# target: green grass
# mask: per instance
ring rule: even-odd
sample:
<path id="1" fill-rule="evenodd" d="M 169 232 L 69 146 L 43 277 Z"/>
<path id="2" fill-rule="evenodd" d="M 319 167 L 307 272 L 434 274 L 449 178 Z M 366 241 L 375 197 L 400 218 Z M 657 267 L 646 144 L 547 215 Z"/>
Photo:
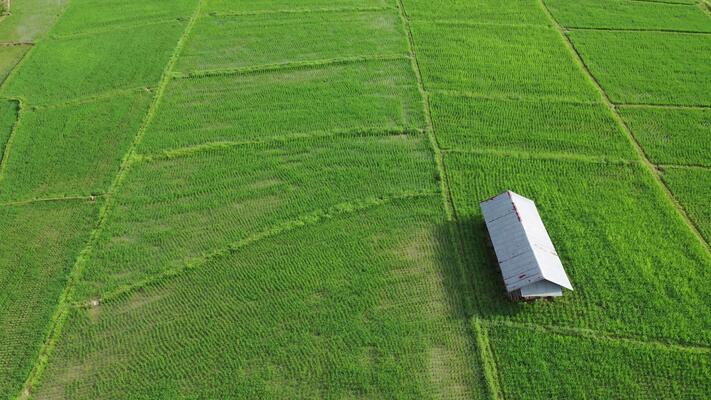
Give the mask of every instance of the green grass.
<path id="1" fill-rule="evenodd" d="M 414 39 L 425 86 L 428 90 L 437 89 L 468 91 L 489 96 L 496 95 L 514 97 L 537 97 L 591 101 L 599 99 L 592 85 L 573 61 L 558 32 L 549 28 L 483 25 L 441 24 L 416 22 L 413 26 Z"/>
<path id="2" fill-rule="evenodd" d="M 435 173 L 432 157 L 425 137 L 400 135 L 380 137 L 303 139 L 293 142 L 276 141 L 269 143 L 221 148 L 138 164 L 132 168 L 121 191 L 116 194 L 116 205 L 107 222 L 93 261 L 78 292 L 78 296 L 84 298 L 96 296 L 172 268 L 180 267 L 211 252 L 223 249 L 231 244 L 340 204 L 383 196 L 436 190 Z"/>
<path id="3" fill-rule="evenodd" d="M 6 78 L 12 70 L 20 61 L 31 47 L 28 45 L 15 45 L 13 46 L 0 46 L 0 83 L 4 82 Z"/>
<path id="4" fill-rule="evenodd" d="M 198 0 L 145 0 L 137 1 L 115 0 L 71 0 L 66 10 L 52 32 L 55 35 L 65 35 L 97 30 L 117 29 L 123 26 L 179 19 L 186 20 L 190 17 L 197 4 Z"/>
<path id="5" fill-rule="evenodd" d="M 111 90 L 125 89 L 157 85 L 165 65 L 170 57 L 184 28 L 185 24 L 176 21 L 165 23 L 132 28 L 120 31 L 112 31 L 66 39 L 45 40 L 38 45 L 23 63 L 22 67 L 3 87 L 1 93 L 5 96 L 24 97 L 31 105 L 50 104 L 77 98 L 96 96 Z"/>
<path id="6" fill-rule="evenodd" d="M 656 345 L 586 337 L 562 336 L 543 330 L 534 330 L 519 327 L 491 326 L 489 334 L 499 368 L 505 399 L 611 399 L 615 398 L 638 399 L 704 399 L 711 390 L 711 365 L 708 353 L 682 350 Z"/>
<path id="7" fill-rule="evenodd" d="M 0 380 L 0 398 L 9 399 L 18 394 L 36 358 L 38 351 L 50 324 L 50 320 L 65 284 L 70 268 L 89 235 L 97 216 L 97 204 L 76 202 L 66 203 L 50 203 L 15 206 L 0 206 L 0 293 Z"/>
<path id="8" fill-rule="evenodd" d="M 167 149 L 223 141 L 244 141 L 315 132 L 329 132 L 347 130 L 410 130 L 424 127 L 422 101 L 417 89 L 415 76 L 408 60 L 360 62 L 271 71 L 172 80 L 167 87 L 160 107 L 141 145 L 142 152 L 154 152 Z"/>
<path id="9" fill-rule="evenodd" d="M 633 158 L 634 152 L 624 133 L 615 122 L 606 106 L 602 104 L 588 104 L 564 102 L 499 100 L 473 97 L 433 94 L 430 99 L 433 122 L 440 145 L 443 149 L 478 150 L 484 149 L 535 152 L 562 152 L 583 155 L 599 156 L 615 158 Z"/>
<path id="10" fill-rule="evenodd" d="M 186 71 L 225 68 L 235 68 L 362 56 L 387 55 L 408 55 L 407 41 L 402 27 L 402 23 L 395 9 L 375 12 L 297 13 L 254 15 L 235 17 L 207 17 L 200 19 L 194 28 L 175 69 Z"/>
<path id="11" fill-rule="evenodd" d="M 550 22 L 537 0 L 510 0 L 503 2 L 499 0 L 450 0 L 445 3 L 429 0 L 402 0 L 408 15 L 415 20 L 455 20 L 466 21 L 470 23 L 516 25 L 534 25 L 549 26 Z"/>
<path id="12" fill-rule="evenodd" d="M 3 18 L 0 22 L 0 41 L 13 42 L 32 42 L 42 37 L 50 30 L 68 2 L 68 0 L 15 0 L 11 2 L 11 14 Z"/>
<path id="13" fill-rule="evenodd" d="M 351 9 L 395 7 L 396 3 L 392 0 L 301 0 L 297 2 L 290 0 L 263 0 L 245 1 L 223 0 L 208 0 L 205 9 L 206 12 L 224 14 L 267 12 L 272 12 L 286 10 L 311 10 L 338 9 Z"/>
<path id="14" fill-rule="evenodd" d="M 395 201 L 339 215 L 262 240 L 214 258 L 187 273 L 89 309 L 74 309 L 46 373 L 47 377 L 35 395 L 35 399 L 154 398 L 259 398 L 263 399 L 362 398 L 482 398 L 486 395 L 474 343 L 461 309 L 460 282 L 447 232 L 438 194 L 421 198 Z"/>
<path id="15" fill-rule="evenodd" d="M 455 205 L 465 236 L 468 275 L 476 287 L 479 309 L 483 318 L 596 330 L 621 335 L 706 345 L 711 339 L 708 328 L 711 305 L 707 300 L 711 294 L 707 281 L 711 258 L 668 201 L 643 166 L 527 158 L 450 154 L 445 160 Z M 504 295 L 503 283 L 485 243 L 485 227 L 481 218 L 479 202 L 508 189 L 534 199 L 575 289 L 556 301 L 531 304 L 511 303 Z"/>
<path id="16" fill-rule="evenodd" d="M 668 167 L 663 170 L 663 179 L 673 193 L 676 199 L 681 203 L 687 214 L 694 222 L 707 242 L 711 242 L 711 208 L 709 208 L 709 201 L 711 198 L 711 170 L 705 169 L 696 169 L 674 168 Z"/>
<path id="17" fill-rule="evenodd" d="M 635 29 L 678 30 L 700 32 L 711 32 L 711 20 L 697 4 L 684 5 L 624 0 L 578 0 L 574 1 L 562 0 L 545 0 L 546 4 L 555 18 L 565 27 L 578 28 Z"/>
<path id="18" fill-rule="evenodd" d="M 87 195 L 105 192 L 118 171 L 122 159 L 138 130 L 153 95 L 149 92 L 138 92 L 112 98 L 54 108 L 23 111 L 6 164 L 3 178 L 0 182 L 0 200 L 22 200 L 51 197 Z"/>
<path id="19" fill-rule="evenodd" d="M 703 35 L 651 32 L 572 31 L 569 35 L 584 61 L 614 103 L 666 104 L 689 105 L 711 105 L 711 66 L 707 56 L 711 51 L 711 35 Z"/>
<path id="20" fill-rule="evenodd" d="M 4 157 L 5 149 L 11 136 L 13 128 L 17 120 L 18 104 L 16 101 L 8 100 L 0 101 L 0 164 L 5 163 Z"/>
<path id="21" fill-rule="evenodd" d="M 620 107 L 619 111 L 652 162 L 662 164 L 687 164 L 711 166 L 711 109 L 675 109 L 628 107 Z"/>

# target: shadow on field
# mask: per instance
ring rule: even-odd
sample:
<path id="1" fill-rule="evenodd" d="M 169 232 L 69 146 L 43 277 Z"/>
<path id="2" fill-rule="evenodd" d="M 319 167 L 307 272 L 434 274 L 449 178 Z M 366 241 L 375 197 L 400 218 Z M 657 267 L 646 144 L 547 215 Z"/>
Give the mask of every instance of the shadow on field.
<path id="1" fill-rule="evenodd" d="M 445 285 L 451 304 L 457 308 L 457 312 L 468 319 L 475 315 L 485 319 L 517 314 L 521 309 L 521 304 L 513 302 L 508 299 L 493 249 L 488 244 L 488 235 L 484 221 L 480 216 L 461 219 L 440 225 L 437 233 L 440 243 L 437 247 L 439 261 L 443 268 Z"/>

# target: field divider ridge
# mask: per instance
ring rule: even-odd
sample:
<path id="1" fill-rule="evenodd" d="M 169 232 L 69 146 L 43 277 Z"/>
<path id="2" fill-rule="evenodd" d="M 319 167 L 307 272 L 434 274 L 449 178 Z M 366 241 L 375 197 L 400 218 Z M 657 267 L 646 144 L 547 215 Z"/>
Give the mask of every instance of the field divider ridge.
<path id="1" fill-rule="evenodd" d="M 673 194 L 661 177 L 657 166 L 650 161 L 643 148 L 627 124 L 623 119 L 614 103 L 612 103 L 609 97 L 597 79 L 592 73 L 586 64 L 561 25 L 554 17 L 543 0 L 538 0 L 540 6 L 551 21 L 555 23 L 557 29 L 570 53 L 571 57 L 591 81 L 598 91 L 603 101 L 609 108 L 614 119 L 624 132 L 629 142 L 635 150 L 641 163 L 648 169 L 658 186 L 666 196 L 663 196 L 676 211 L 679 216 L 699 242 L 705 250 L 707 255 L 711 255 L 711 248 L 701 233 L 694 221 L 690 219 L 686 211 Z"/>
<path id="2" fill-rule="evenodd" d="M 639 337 L 592 329 L 560 326 L 502 320 L 482 319 L 482 323 L 486 326 L 493 327 L 500 326 L 509 327 L 517 329 L 524 329 L 555 334 L 561 336 L 565 336 L 609 341 L 614 342 L 624 342 L 638 345 L 655 346 L 670 349 L 705 354 L 711 354 L 711 347 L 699 344 L 682 342 L 665 338 L 657 338 Z"/>
<path id="3" fill-rule="evenodd" d="M 82 274 L 84 265 L 88 262 L 94 245 L 98 239 L 112 205 L 111 196 L 121 184 L 129 166 L 130 160 L 155 112 L 165 88 L 170 79 L 170 73 L 175 64 L 187 38 L 191 31 L 203 7 L 205 0 L 199 0 L 197 6 L 176 45 L 170 58 L 165 67 L 157 90 L 140 128 L 122 160 L 121 165 L 107 192 L 109 196 L 100 209 L 98 220 L 90 235 L 88 242 L 80 252 L 70 270 L 67 281 L 50 320 L 48 332 L 38 352 L 37 357 L 17 398 L 22 399 L 29 398 L 32 389 L 40 380 L 53 350 L 60 336 L 71 307 L 71 299 L 76 283 Z"/>
<path id="4" fill-rule="evenodd" d="M 227 17 L 237 17 L 254 16 L 280 14 L 298 14 L 321 13 L 358 12 L 377 12 L 382 11 L 395 10 L 397 7 L 389 6 L 381 6 L 379 7 L 334 7 L 312 8 L 299 8 L 289 9 L 267 10 L 261 10 L 238 12 L 240 11 L 230 12 L 209 12 L 207 16 L 220 18 Z"/>
<path id="5" fill-rule="evenodd" d="M 205 143 L 163 150 L 155 153 L 141 154 L 134 154 L 131 161 L 133 163 L 149 162 L 187 157 L 198 153 L 220 150 L 228 150 L 236 147 L 251 146 L 259 146 L 277 143 L 293 143 L 301 141 L 322 139 L 329 138 L 340 138 L 347 139 L 352 138 L 375 137 L 381 137 L 424 134 L 424 130 L 412 128 L 389 128 L 381 129 L 375 128 L 371 129 L 365 128 L 363 129 L 348 129 L 321 131 L 316 131 L 284 135 L 270 136 L 261 139 L 238 141 L 213 141 Z"/>
<path id="6" fill-rule="evenodd" d="M 147 92 L 152 92 L 157 88 L 152 86 L 136 86 L 138 87 L 115 89 L 113 89 L 89 96 L 80 97 L 56 103 L 39 104 L 35 105 L 29 105 L 30 110 L 45 110 L 78 106 L 104 100 L 108 100 L 117 97 L 134 93 Z"/>
<path id="7" fill-rule="evenodd" d="M 605 31 L 615 33 L 622 33 L 631 32 L 635 33 L 639 32 L 662 33 L 693 35 L 711 35 L 711 31 L 707 32 L 686 30 L 661 28 L 657 29 L 643 28 L 619 28 L 597 27 L 575 26 L 567 26 L 563 27 L 564 31 Z"/>
<path id="8" fill-rule="evenodd" d="M 150 20 L 137 23 L 121 24 L 113 26 L 108 26 L 101 28 L 75 32 L 64 34 L 53 34 L 48 37 L 52 40 L 66 40 L 94 35 L 103 33 L 107 33 L 156 25 L 171 23 L 178 21 L 186 21 L 190 16 L 174 16 L 176 17 L 162 19 Z"/>
<path id="9" fill-rule="evenodd" d="M 557 96 L 525 95 L 519 95 L 493 94 L 477 92 L 466 90 L 440 89 L 432 89 L 428 91 L 431 94 L 455 97 L 462 97 L 476 99 L 496 101 L 526 102 L 539 103 L 544 102 L 570 104 L 571 105 L 600 105 L 600 101 L 588 101 Z"/>
<path id="10" fill-rule="evenodd" d="M 50 197 L 44 198 L 39 198 L 20 200 L 9 201 L 1 203 L 0 202 L 0 206 L 13 206 L 47 202 L 74 201 L 92 201 L 102 197 L 108 196 L 104 193 L 99 193 L 92 195 L 88 196 L 84 195 L 70 196 Z"/>
<path id="11" fill-rule="evenodd" d="M 17 110 L 16 117 L 7 140 L 2 154 L 0 154 L 0 188 L 2 187 L 1 185 L 4 178 L 7 161 L 9 156 L 13 141 L 21 121 L 21 116 L 25 107 L 23 99 L 17 98 L 8 99 L 8 100 L 17 102 Z"/>
<path id="12" fill-rule="evenodd" d="M 427 135 L 434 154 L 434 160 L 439 177 L 440 189 L 444 209 L 446 213 L 450 238 L 457 250 L 454 255 L 462 282 L 468 282 L 465 273 L 462 257 L 461 241 L 454 223 L 458 220 L 448 180 L 448 176 L 444 159 L 444 154 L 439 145 L 434 129 L 429 96 L 423 81 L 420 67 L 417 57 L 417 53 L 410 20 L 402 0 L 397 0 L 399 12 L 407 37 L 412 67 L 416 77 L 419 91 L 421 95 L 424 109 Z M 495 359 L 485 331 L 478 323 L 466 323 L 468 337 L 476 347 L 481 363 L 486 384 L 490 397 L 494 400 L 503 399 L 503 393 L 501 389 L 501 381 Z M 467 318 L 477 318 L 474 314 L 474 306 L 472 302 L 475 292 L 469 284 L 463 284 L 461 289 L 465 294 L 461 300 Z"/>
<path id="13" fill-rule="evenodd" d="M 185 79 L 215 76 L 246 75 L 251 74 L 266 73 L 276 71 L 296 70 L 323 67 L 333 65 L 341 65 L 379 61 L 387 61 L 408 60 L 410 57 L 404 54 L 394 54 L 390 55 L 360 56 L 316 60 L 267 64 L 245 67 L 209 69 L 184 72 L 173 72 L 170 77 L 177 79 Z"/>
<path id="14" fill-rule="evenodd" d="M 667 164 L 661 163 L 663 164 L 655 164 L 660 170 L 669 169 L 676 169 L 697 170 L 702 170 L 711 172 L 711 165 L 693 164 Z"/>
<path id="15" fill-rule="evenodd" d="M 689 109 L 696 110 L 711 109 L 711 105 L 704 104 L 692 105 L 668 104 L 639 103 L 612 103 L 616 108 L 620 107 L 629 108 L 650 108 L 673 109 Z"/>
<path id="16" fill-rule="evenodd" d="M 456 149 L 443 149 L 442 152 L 446 154 L 469 154 L 487 156 L 498 156 L 511 157 L 523 159 L 554 160 L 559 161 L 575 161 L 596 164 L 628 165 L 635 161 L 617 157 L 593 156 L 580 153 L 551 152 L 543 151 L 504 150 L 500 150 L 492 148 L 468 149 Z"/>
<path id="17" fill-rule="evenodd" d="M 123 298 L 138 290 L 155 285 L 201 267 L 212 260 L 235 252 L 266 239 L 290 232 L 300 228 L 312 226 L 328 220 L 332 220 L 342 216 L 361 212 L 372 208 L 382 206 L 397 201 L 403 201 L 416 198 L 434 197 L 440 194 L 435 191 L 420 191 L 416 192 L 404 192 L 339 203 L 327 208 L 315 210 L 246 237 L 217 250 L 189 259 L 179 266 L 166 270 L 137 282 L 122 286 L 105 294 L 99 298 L 71 304 L 75 307 L 93 307 L 99 304 L 103 304 Z"/>

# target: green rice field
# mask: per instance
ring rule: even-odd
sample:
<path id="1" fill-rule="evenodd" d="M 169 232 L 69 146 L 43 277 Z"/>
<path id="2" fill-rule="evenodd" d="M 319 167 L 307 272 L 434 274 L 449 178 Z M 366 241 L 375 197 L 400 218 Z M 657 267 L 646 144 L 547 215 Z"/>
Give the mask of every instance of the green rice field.
<path id="1" fill-rule="evenodd" d="M 711 9 L 707 0 L 18 0 L 2 2 L 0 21 L 0 399 L 705 399 L 711 392 Z M 574 288 L 558 298 L 516 303 L 507 297 L 479 203 L 508 189 L 534 200 Z"/>

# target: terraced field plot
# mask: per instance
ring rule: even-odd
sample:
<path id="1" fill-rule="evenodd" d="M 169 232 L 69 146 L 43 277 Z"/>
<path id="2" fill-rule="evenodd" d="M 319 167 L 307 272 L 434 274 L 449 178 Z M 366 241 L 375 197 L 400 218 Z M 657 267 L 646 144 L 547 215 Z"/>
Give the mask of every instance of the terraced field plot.
<path id="1" fill-rule="evenodd" d="M 0 302 L 0 399 L 314 399 L 437 399 L 648 398 L 699 399 L 711 392 L 711 296 L 709 115 L 711 14 L 706 4 L 693 0 L 507 0 L 254 0 L 67 0 L 12 1 L 9 15 L 0 18 Z M 506 189 L 534 198 L 576 290 L 550 302 L 514 303 L 506 299 L 478 203 Z"/>

